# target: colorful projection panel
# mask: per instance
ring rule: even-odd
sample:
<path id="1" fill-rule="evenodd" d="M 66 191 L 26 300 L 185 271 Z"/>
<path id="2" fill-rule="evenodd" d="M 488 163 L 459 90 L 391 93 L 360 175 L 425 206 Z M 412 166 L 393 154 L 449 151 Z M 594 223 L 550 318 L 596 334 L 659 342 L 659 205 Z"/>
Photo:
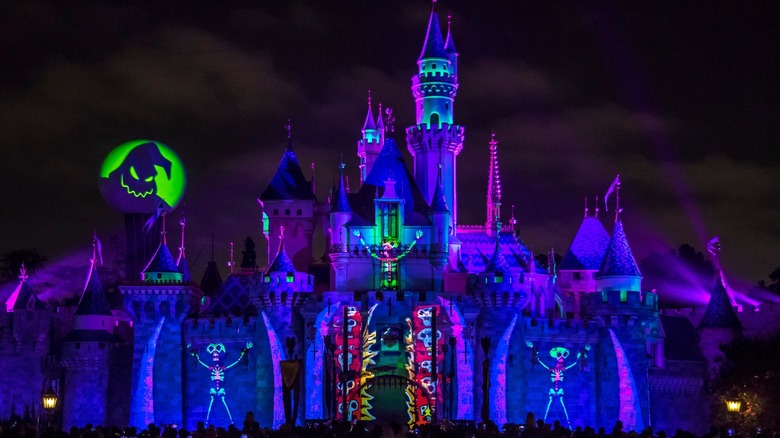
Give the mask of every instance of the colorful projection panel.
<path id="1" fill-rule="evenodd" d="M 409 378 L 415 382 L 415 386 L 410 385 L 407 389 L 407 393 L 410 419 L 408 424 L 415 425 L 428 424 L 432 422 L 438 400 L 442 398 L 439 384 L 442 380 L 441 368 L 444 360 L 442 331 L 437 327 L 434 332 L 433 318 L 440 313 L 440 306 L 419 306 L 414 309 L 411 320 L 411 353 L 409 371 Z M 433 352 L 435 343 L 436 349 L 435 362 Z"/>

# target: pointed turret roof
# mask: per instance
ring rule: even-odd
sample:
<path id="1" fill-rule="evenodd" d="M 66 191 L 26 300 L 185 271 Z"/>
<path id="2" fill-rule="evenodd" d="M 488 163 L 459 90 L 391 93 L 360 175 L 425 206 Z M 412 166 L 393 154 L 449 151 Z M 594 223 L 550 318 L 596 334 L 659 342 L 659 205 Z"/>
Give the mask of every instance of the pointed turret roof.
<path id="1" fill-rule="evenodd" d="M 216 262 L 212 260 L 207 263 L 207 267 L 201 280 L 200 287 L 201 291 L 207 296 L 214 296 L 219 291 L 223 281 Z"/>
<path id="2" fill-rule="evenodd" d="M 719 272 L 712 291 L 709 302 L 704 315 L 699 325 L 699 329 L 706 328 L 724 328 L 736 330 L 741 330 L 742 326 L 732 305 L 723 281 L 722 272 Z"/>
<path id="3" fill-rule="evenodd" d="M 97 270 L 95 261 L 93 259 L 88 275 L 87 282 L 74 315 L 91 315 L 112 316 L 107 298 L 101 284 Z"/>
<path id="4" fill-rule="evenodd" d="M 598 270 L 605 256 L 610 239 L 611 238 L 598 218 L 586 216 L 582 222 L 568 250 L 563 259 L 559 268 L 561 270 Z"/>
<path id="5" fill-rule="evenodd" d="M 40 300 L 27 282 L 26 267 L 22 264 L 19 277 L 20 281 L 19 285 L 5 302 L 7 313 L 28 309 L 43 310 L 46 306 L 44 302 Z"/>
<path id="6" fill-rule="evenodd" d="M 169 249 L 164 241 L 161 241 L 154 255 L 142 273 L 148 273 L 152 272 L 159 273 L 180 273 L 179 269 Z"/>
<path id="7" fill-rule="evenodd" d="M 611 277 L 615 276 L 624 277 L 629 276 L 642 277 L 631 250 L 623 227 L 622 220 L 618 218 L 601 265 L 597 277 Z"/>
<path id="8" fill-rule="evenodd" d="M 449 212 L 448 206 L 446 200 L 444 193 L 442 179 L 442 168 L 440 163 L 438 167 L 437 181 L 432 198 L 431 204 L 431 208 L 434 213 L 442 213 Z"/>
<path id="9" fill-rule="evenodd" d="M 451 29 L 451 17 L 448 17 L 448 28 L 446 40 L 445 44 L 444 49 L 448 54 L 456 54 L 457 52 L 454 42 Z"/>
<path id="10" fill-rule="evenodd" d="M 310 184 L 305 178 L 295 153 L 292 148 L 291 140 L 288 135 L 288 144 L 277 169 L 267 188 L 263 192 L 260 197 L 261 201 L 276 200 L 316 200 Z"/>
<path id="11" fill-rule="evenodd" d="M 368 106 L 367 113 L 363 128 L 364 132 L 368 130 L 376 130 L 377 128 L 373 114 L 372 110 L 371 99 L 371 95 L 369 90 L 368 102 Z M 380 115 L 380 121 L 381 119 L 381 113 Z"/>
<path id="12" fill-rule="evenodd" d="M 494 253 L 483 272 L 488 273 L 499 273 L 503 274 L 509 272 L 509 266 L 501 250 L 500 243 L 500 231 L 501 225 L 500 222 L 496 224 L 496 231 L 495 246 Z"/>
<path id="13" fill-rule="evenodd" d="M 187 283 L 192 280 L 191 275 L 186 258 L 182 256 L 179 260 L 177 267 L 179 272 L 182 274 L 182 280 Z"/>
<path id="14" fill-rule="evenodd" d="M 333 198 L 332 203 L 331 212 L 338 213 L 350 213 L 351 209 L 348 201 L 346 189 L 344 182 L 344 163 L 340 163 L 340 174 L 337 188 Z"/>
<path id="15" fill-rule="evenodd" d="M 385 180 L 395 179 L 395 191 L 400 198 L 404 200 L 404 223 L 408 225 L 430 225 L 428 214 L 430 207 L 418 187 L 411 172 L 407 169 L 405 162 L 394 138 L 387 138 L 370 171 L 359 191 L 355 194 L 350 194 L 349 199 L 353 215 L 350 224 L 363 224 L 368 225 L 374 223 L 374 200 L 377 194 L 381 197 L 385 189 Z"/>
<path id="16" fill-rule="evenodd" d="M 418 62 L 424 59 L 435 58 L 444 59 L 448 59 L 447 54 L 444 48 L 444 43 L 439 21 L 438 15 L 433 8 L 430 17 L 424 44 Z"/>
<path id="17" fill-rule="evenodd" d="M 268 269 L 267 273 L 278 272 L 283 272 L 292 273 L 296 271 L 295 267 L 290 258 L 287 254 L 284 248 L 284 235 L 282 234 L 280 241 L 279 249 L 276 256 L 271 264 Z"/>

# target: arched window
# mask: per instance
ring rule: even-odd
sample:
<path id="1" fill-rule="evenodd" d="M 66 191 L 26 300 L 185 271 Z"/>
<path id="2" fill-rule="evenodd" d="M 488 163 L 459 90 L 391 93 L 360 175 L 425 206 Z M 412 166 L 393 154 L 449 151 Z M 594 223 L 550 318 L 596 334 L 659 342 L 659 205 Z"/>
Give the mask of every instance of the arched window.
<path id="1" fill-rule="evenodd" d="M 287 216 L 291 215 L 290 214 L 290 209 L 286 209 L 284 214 Z"/>
<path id="2" fill-rule="evenodd" d="M 432 113 L 430 117 L 430 125 L 433 126 L 438 126 L 440 125 L 440 121 L 438 113 Z"/>

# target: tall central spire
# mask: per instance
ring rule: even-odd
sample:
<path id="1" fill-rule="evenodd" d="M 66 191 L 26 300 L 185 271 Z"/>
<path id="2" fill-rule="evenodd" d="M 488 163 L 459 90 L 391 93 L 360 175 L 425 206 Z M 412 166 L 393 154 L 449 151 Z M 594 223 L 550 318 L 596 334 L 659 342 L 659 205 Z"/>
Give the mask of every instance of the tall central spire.
<path id="1" fill-rule="evenodd" d="M 498 142 L 495 137 L 495 133 L 492 133 L 489 144 L 490 152 L 490 159 L 488 181 L 487 204 L 487 214 L 486 229 L 490 229 L 495 228 L 495 224 L 500 221 L 500 210 L 502 189 L 499 170 L 498 153 Z"/>

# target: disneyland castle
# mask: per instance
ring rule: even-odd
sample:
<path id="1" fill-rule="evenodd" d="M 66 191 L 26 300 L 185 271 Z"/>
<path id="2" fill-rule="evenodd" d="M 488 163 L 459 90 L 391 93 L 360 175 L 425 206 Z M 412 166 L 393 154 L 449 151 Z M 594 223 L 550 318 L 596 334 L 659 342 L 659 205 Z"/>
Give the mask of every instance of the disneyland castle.
<path id="1" fill-rule="evenodd" d="M 26 411 L 40 412 L 40 392 L 51 387 L 59 394 L 62 426 L 176 424 L 193 430 L 199 421 L 217 425 L 240 424 L 249 410 L 262 427 L 311 421 L 396 421 L 414 425 L 448 422 L 522 423 L 529 411 L 548 422 L 559 420 L 564 426 L 612 426 L 619 418 L 628 430 L 681 428 L 702 433 L 710 423 L 706 385 L 718 362 L 719 347 L 750 328 L 742 312 L 736 312 L 720 279 L 716 280 L 707 310 L 662 314 L 655 291 L 642 290 L 642 278 L 620 215 L 603 220 L 587 208 L 578 231 L 560 263 L 541 267 L 518 236 L 516 219 L 503 211 L 498 139 L 491 137 L 485 223 L 465 225 L 458 222 L 459 205 L 477 208 L 484 200 L 458 198 L 457 159 L 464 146 L 466 128 L 458 124 L 454 110 L 458 87 L 458 54 L 450 28 L 444 34 L 436 11 L 432 11 L 411 84 L 417 120 L 403 130 L 396 128 L 391 109 L 369 103 L 357 148 L 361 187 L 350 191 L 343 169 L 327 200 L 318 199 L 302 171 L 290 139 L 277 170 L 260 196 L 263 246 L 269 248 L 268 267 L 257 267 L 255 245 L 248 239 L 239 262 L 232 259 L 226 280 L 212 261 L 199 284 L 191 280 L 182 242 L 175 257 L 164 232 L 137 273 L 128 271 L 112 300 L 98 277 L 96 250 L 78 306 L 53 308 L 40 300 L 22 272 L 18 286 L 0 308 L 0 346 L 6 378 L 0 385 L 0 419 Z M 314 234 L 320 228 L 326 237 L 326 258 L 314 253 Z M 407 163 L 401 151 L 404 143 L 414 161 Z"/>

